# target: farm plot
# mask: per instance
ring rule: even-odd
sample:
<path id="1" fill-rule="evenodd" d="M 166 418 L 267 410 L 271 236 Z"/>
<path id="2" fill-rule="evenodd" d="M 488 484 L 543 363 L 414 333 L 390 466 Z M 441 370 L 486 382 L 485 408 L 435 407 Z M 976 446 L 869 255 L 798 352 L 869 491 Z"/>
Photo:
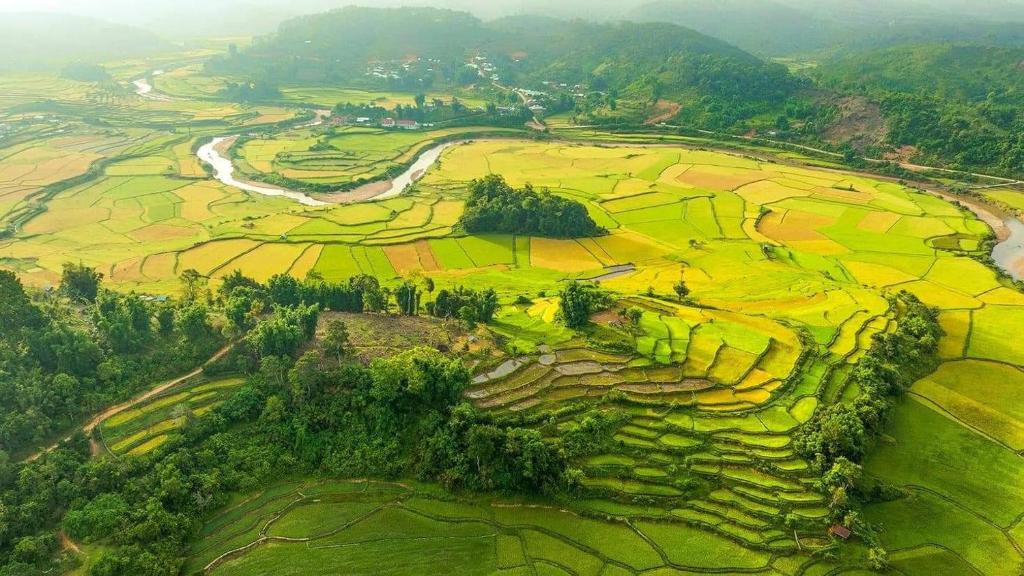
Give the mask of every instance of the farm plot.
<path id="1" fill-rule="evenodd" d="M 823 573 L 851 567 L 806 554 L 824 545 L 829 503 L 814 487 L 815 473 L 793 448 L 793 432 L 822 406 L 852 402 L 857 390 L 851 375 L 875 336 L 894 329 L 901 317 L 886 296 L 905 289 L 941 310 L 943 367 L 913 387 L 865 467 L 865 475 L 905 489 L 906 498 L 866 507 L 865 516 L 897 527 L 880 535 L 896 566 L 932 566 L 941 561 L 987 573 L 1011 573 L 1021 557 L 1008 538 L 1020 536 L 1022 416 L 1015 408 L 1024 349 L 1013 336 L 1023 320 L 1024 296 L 971 257 L 987 231 L 972 215 L 917 191 L 855 175 L 811 170 L 718 152 L 618 144 L 606 138 L 602 146 L 518 140 L 485 140 L 450 149 L 412 192 L 388 201 L 313 208 L 224 188 L 181 162 L 194 134 L 122 130 L 127 123 L 214 121 L 235 126 L 282 117 L 279 110 L 209 102 L 119 104 L 110 117 L 111 133 L 90 142 L 39 138 L 55 148 L 5 150 L 0 165 L 13 199 L 32 183 L 32 166 L 78 158 L 69 176 L 88 168 L 91 158 L 124 154 L 95 178 L 54 194 L 47 207 L 0 244 L 1 264 L 37 284 L 53 284 L 68 254 L 100 269 L 118 288 L 174 293 L 179 273 L 191 268 L 214 279 L 237 268 L 261 280 L 282 271 L 301 277 L 313 271 L 332 281 L 367 272 L 390 284 L 422 273 L 445 285 L 496 288 L 504 305 L 491 327 L 497 341 L 525 357 L 499 376 L 479 378 L 466 394 L 479 408 L 536 425 L 549 437 L 583 425 L 593 407 L 616 417 L 608 444 L 570 463 L 583 472 L 581 498 L 546 509 L 500 499 L 443 501 L 403 486 L 363 483 L 283 485 L 244 500 L 213 518 L 195 545 L 190 572 L 235 549 L 211 573 L 409 572 L 443 561 L 460 573 L 626 574 L 657 571 Z M 242 145 L 243 167 L 316 182 L 360 178 L 403 162 L 438 135 L 345 130 L 326 137 L 301 128 Z M 468 236 L 455 230 L 468 182 L 490 172 L 579 200 L 611 234 L 572 241 L 493 235 Z M 222 401 L 235 382 L 220 389 L 179 391 L 104 423 L 100 433 L 115 454 L 144 453 L 156 447 L 189 417 Z M 602 278 L 607 267 L 634 266 L 600 282 L 624 306 L 642 309 L 636 327 L 609 310 L 582 336 L 557 323 L 559 282 L 572 278 Z M 679 280 L 689 289 L 688 303 L 673 292 Z M 913 525 L 945 526 L 926 533 Z M 980 535 L 968 542 L 956 532 Z"/>
<path id="2" fill-rule="evenodd" d="M 85 174 L 95 162 L 118 154 L 141 139 L 140 134 L 95 132 L 85 127 L 71 126 L 57 130 L 41 127 L 35 130 L 39 137 L 25 143 L 0 148 L 0 223 L 15 221 L 29 211 L 31 200 L 47 186 Z"/>
<path id="3" fill-rule="evenodd" d="M 560 573 L 592 574 L 607 573 L 632 574 L 642 570 L 710 569 L 724 571 L 766 567 L 773 554 L 752 552 L 726 538 L 697 531 L 672 518 L 635 525 L 594 520 L 554 508 L 522 505 L 517 502 L 451 501 L 437 499 L 412 487 L 372 482 L 282 484 L 244 499 L 213 518 L 194 548 L 189 570 L 209 569 L 215 575 L 272 571 L 278 574 L 306 574 L 351 573 L 402 574 L 425 572 L 442 563 L 461 574 L 528 573 L 556 570 Z M 705 547 L 713 546 L 718 552 L 708 555 Z M 679 538 L 690 541 L 688 546 L 681 548 Z"/>
<path id="4" fill-rule="evenodd" d="M 240 377 L 220 380 L 198 382 L 183 389 L 176 389 L 130 410 L 117 414 L 101 424 L 99 430 L 104 446 L 111 452 L 118 455 L 136 455 L 148 453 L 166 441 L 169 435 L 182 426 L 191 418 L 197 417 L 208 412 L 232 395 L 245 382 Z"/>

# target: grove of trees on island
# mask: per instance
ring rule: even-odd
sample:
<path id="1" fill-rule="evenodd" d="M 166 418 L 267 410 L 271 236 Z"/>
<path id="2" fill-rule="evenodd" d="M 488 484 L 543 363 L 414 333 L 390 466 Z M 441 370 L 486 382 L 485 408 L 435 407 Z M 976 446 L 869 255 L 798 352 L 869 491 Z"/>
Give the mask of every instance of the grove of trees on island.
<path id="1" fill-rule="evenodd" d="M 522 189 L 513 188 L 500 175 L 490 175 L 473 181 L 469 184 L 469 194 L 464 213 L 458 224 L 468 233 L 507 233 L 557 238 L 573 238 L 598 236 L 608 232 L 597 225 L 581 203 L 555 195 L 546 190 L 538 192 L 529 183 Z"/>

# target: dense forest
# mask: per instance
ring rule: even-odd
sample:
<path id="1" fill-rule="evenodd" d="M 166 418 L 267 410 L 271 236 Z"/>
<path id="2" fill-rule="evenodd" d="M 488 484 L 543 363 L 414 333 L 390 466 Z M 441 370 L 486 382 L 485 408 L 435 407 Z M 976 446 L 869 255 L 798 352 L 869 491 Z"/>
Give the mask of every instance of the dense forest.
<path id="1" fill-rule="evenodd" d="M 585 206 L 575 201 L 554 195 L 547 191 L 536 192 L 529 184 L 524 189 L 514 189 L 499 175 L 489 175 L 470 183 L 465 211 L 458 223 L 468 233 L 509 233 L 527 236 L 537 236 L 557 238 L 575 238 L 602 235 L 607 231 L 598 226 L 589 215 Z"/>
<path id="2" fill-rule="evenodd" d="M 175 306 L 144 300 L 140 296 L 119 294 L 99 288 L 100 277 L 90 269 L 68 263 L 65 268 L 61 290 L 38 301 L 30 299 L 13 273 L 0 271 L 0 355 L 0 449 L 9 453 L 35 446 L 82 418 L 156 381 L 178 375 L 209 357 L 223 341 L 211 324 L 205 303 L 198 302 Z"/>

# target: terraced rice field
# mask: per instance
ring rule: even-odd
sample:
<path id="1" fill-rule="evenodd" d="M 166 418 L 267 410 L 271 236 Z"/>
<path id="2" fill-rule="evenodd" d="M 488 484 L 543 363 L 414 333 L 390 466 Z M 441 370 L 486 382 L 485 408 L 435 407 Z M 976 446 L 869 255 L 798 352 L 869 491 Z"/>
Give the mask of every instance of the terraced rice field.
<path id="1" fill-rule="evenodd" d="M 103 422 L 99 427 L 100 437 L 105 448 L 115 455 L 134 455 L 145 454 L 165 442 L 170 434 L 184 426 L 188 419 L 198 417 L 208 412 L 228 398 L 245 382 L 241 377 L 220 380 L 202 381 L 189 385 L 184 388 L 178 387 L 141 405 L 116 415 Z"/>
<path id="2" fill-rule="evenodd" d="M 466 180 L 487 172 L 500 173 L 517 185 L 529 182 L 584 201 L 610 235 L 582 241 L 443 238 L 383 250 L 393 269 L 463 279 L 530 295 L 556 278 L 584 277 L 607 266 L 632 262 L 637 271 L 601 283 L 621 296 L 616 307 L 636 306 L 644 310 L 637 328 L 626 329 L 618 320 L 602 328 L 622 335 L 633 351 L 600 351 L 555 323 L 556 299 L 535 296 L 531 305 L 505 306 L 492 327 L 523 353 L 492 377 L 480 374 L 467 396 L 482 409 L 517 413 L 554 435 L 580 418 L 588 405 L 626 411 L 628 418 L 615 434 L 615 449 L 575 463 L 585 474 L 585 497 L 565 505 L 574 514 L 603 519 L 601 527 L 629 527 L 614 542 L 642 535 L 643 541 L 617 557 L 610 543 L 565 542 L 539 528 L 531 514 L 518 509 L 514 526 L 532 526 L 520 541 L 523 560 L 504 562 L 508 533 L 484 522 L 478 538 L 494 538 L 480 572 L 552 569 L 559 573 L 638 573 L 652 569 L 817 575 L 844 567 L 844 559 L 806 553 L 832 546 L 824 531 L 827 503 L 814 486 L 816 475 L 792 449 L 792 432 L 821 406 L 854 399 L 851 373 L 878 333 L 894 330 L 901 314 L 883 295 L 905 289 L 941 311 L 943 368 L 917 385 L 899 409 L 890 437 L 867 462 L 868 474 L 907 489 L 908 497 L 866 507 L 865 515 L 886 529 L 880 536 L 895 566 L 912 574 L 923 566 L 959 566 L 984 573 L 1013 574 L 1022 559 L 1017 535 L 1024 506 L 1014 488 L 1021 483 L 1021 416 L 1009 407 L 1023 375 L 1024 349 L 1006 334 L 1019 322 L 1024 297 L 969 254 L 989 231 L 974 217 L 923 192 L 854 175 L 820 171 L 709 152 L 661 148 L 575 146 L 494 141 L 455 148 L 421 185 L 415 195 L 451 197 Z M 268 543 L 223 564 L 214 572 L 291 565 L 291 544 Z M 640 293 L 668 294 L 682 277 L 701 309 Z M 323 562 L 358 562 L 359 553 L 324 556 Z M 950 526 L 937 531 L 915 528 L 925 517 L 929 526 Z M 572 530 L 578 540 L 600 530 Z M 977 530 L 983 539 L 964 539 L 958 535 Z M 513 277 L 518 288 L 510 290 L 500 275 Z"/>
<path id="3" fill-rule="evenodd" d="M 728 539 L 695 530 L 668 520 L 651 519 L 637 524 L 601 521 L 553 507 L 513 501 L 451 501 L 414 485 L 362 482 L 304 483 L 282 484 L 239 501 L 212 519 L 196 545 L 190 570 L 208 569 L 210 574 L 223 575 L 273 572 L 277 574 L 350 573 L 401 574 L 428 572 L 440 564 L 458 574 L 628 574 L 657 569 L 670 573 L 679 568 L 750 571 L 767 566 L 771 555 L 747 550 Z M 697 554 L 704 550 L 714 550 L 712 554 Z"/>

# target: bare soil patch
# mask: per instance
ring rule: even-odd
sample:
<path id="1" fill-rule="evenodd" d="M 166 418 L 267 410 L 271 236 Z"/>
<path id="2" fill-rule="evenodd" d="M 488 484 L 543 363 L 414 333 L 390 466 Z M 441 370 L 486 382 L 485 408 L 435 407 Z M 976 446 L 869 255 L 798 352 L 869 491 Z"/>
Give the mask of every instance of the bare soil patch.
<path id="1" fill-rule="evenodd" d="M 659 99 L 653 106 L 649 117 L 645 122 L 646 125 L 654 125 L 671 120 L 681 111 L 682 106 L 678 103 L 663 99 Z"/>
<path id="2" fill-rule="evenodd" d="M 825 131 L 824 138 L 833 143 L 844 143 L 848 142 L 856 149 L 863 150 L 871 146 L 883 143 L 888 135 L 888 129 L 879 105 L 863 96 L 849 96 L 838 99 L 833 104 L 839 109 L 838 119 Z"/>
<path id="3" fill-rule="evenodd" d="M 331 193 L 332 194 L 318 195 L 318 199 L 331 203 L 347 203 L 364 202 L 382 194 L 390 189 L 392 184 L 392 180 L 386 180 L 369 183 L 361 186 L 350 191 Z"/>
<path id="4" fill-rule="evenodd" d="M 904 145 L 892 151 L 888 152 L 884 155 L 884 160 L 895 161 L 905 163 L 909 162 L 916 156 L 919 151 L 917 147 L 910 145 Z"/>
<path id="5" fill-rule="evenodd" d="M 429 347 L 457 354 L 476 354 L 484 348 L 496 349 L 495 344 L 484 331 L 468 332 L 459 322 L 442 320 L 426 316 L 413 317 L 387 314 L 360 314 L 328 312 L 321 314 L 318 329 L 318 338 L 331 320 L 339 319 L 346 323 L 350 342 L 361 362 L 368 363 L 377 358 L 390 356 L 417 347 Z"/>

